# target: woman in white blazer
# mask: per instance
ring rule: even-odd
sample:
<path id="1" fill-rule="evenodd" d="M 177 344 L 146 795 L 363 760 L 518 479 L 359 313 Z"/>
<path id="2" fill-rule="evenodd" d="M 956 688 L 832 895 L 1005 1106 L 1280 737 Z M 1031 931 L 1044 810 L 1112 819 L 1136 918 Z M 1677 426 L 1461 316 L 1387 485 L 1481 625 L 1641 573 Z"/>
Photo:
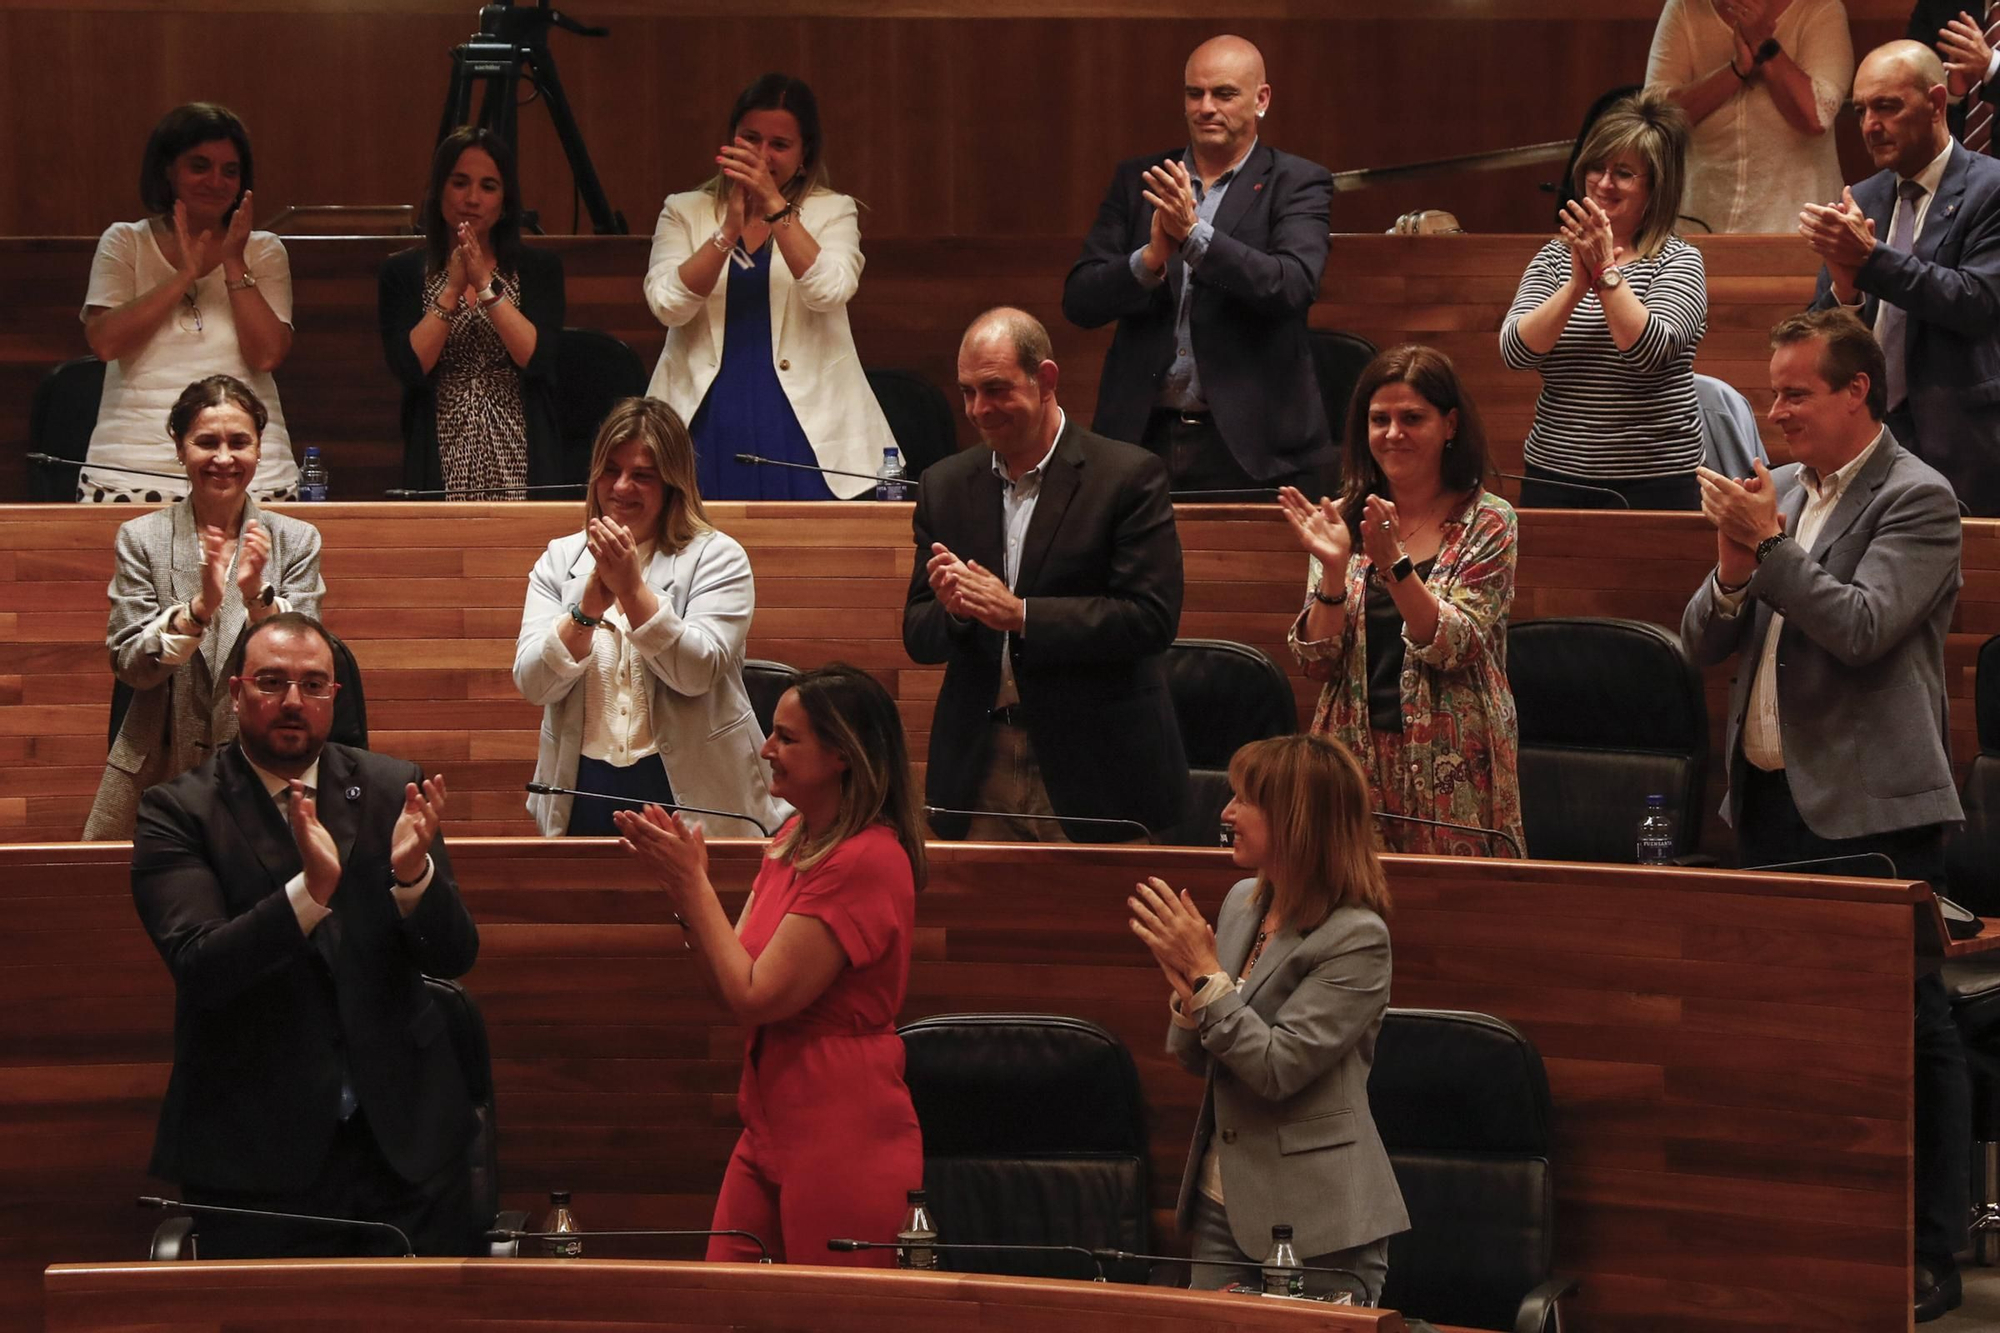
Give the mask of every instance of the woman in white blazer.
<path id="1" fill-rule="evenodd" d="M 1258 1260 L 1270 1251 L 1274 1226 L 1290 1226 L 1300 1261 L 1348 1274 L 1305 1273 L 1303 1287 L 1314 1294 L 1345 1288 L 1367 1305 L 1380 1301 L 1388 1268 L 1388 1238 L 1410 1226 L 1396 1177 L 1373 1119 L 1366 1088 L 1392 978 L 1386 878 L 1375 853 L 1366 775 L 1351 754 L 1328 737 L 1297 734 L 1251 743 L 1235 753 L 1229 770 L 1234 796 L 1223 817 L 1233 829 L 1232 859 L 1256 874 L 1230 890 L 1211 933 L 1190 898 L 1156 878 L 1135 887 L 1132 928 L 1148 946 L 1172 987 L 1168 1050 L 1207 1084 L 1177 1206 L 1177 1220 L 1190 1239 L 1195 1288 L 1259 1281 Z"/>
<path id="2" fill-rule="evenodd" d="M 632 398 L 613 406 L 594 442 L 583 531 L 551 541 L 530 575 L 513 673 L 523 697 L 544 707 L 535 778 L 540 783 L 672 806 L 676 803 L 748 816 L 744 819 L 700 816 L 713 837 L 766 836 L 790 811 L 772 797 L 760 750 L 764 740 L 742 683 L 741 669 L 754 606 L 754 579 L 742 545 L 709 526 L 695 480 L 692 444 L 681 420 L 658 400 Z M 526 804 L 544 835 L 616 836 L 612 802 L 534 794 Z"/>
<path id="3" fill-rule="evenodd" d="M 864 493 L 894 439 L 857 356 L 846 313 L 863 271 L 856 201 L 829 188 L 817 103 L 805 82 L 776 73 L 758 78 L 738 99 L 729 123 L 730 142 L 718 149 L 718 174 L 703 186 L 667 198 L 657 223 L 644 289 L 648 305 L 670 332 L 647 393 L 667 403 L 691 426 L 701 490 L 712 499 L 851 498 Z M 861 475 L 845 476 L 735 462 L 738 452 Z"/>

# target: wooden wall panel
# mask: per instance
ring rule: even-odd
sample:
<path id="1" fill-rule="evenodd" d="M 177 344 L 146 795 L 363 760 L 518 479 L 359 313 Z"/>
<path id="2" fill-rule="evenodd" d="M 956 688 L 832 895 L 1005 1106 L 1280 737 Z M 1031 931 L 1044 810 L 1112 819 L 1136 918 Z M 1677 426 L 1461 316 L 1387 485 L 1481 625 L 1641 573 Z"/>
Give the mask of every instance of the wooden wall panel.
<path id="1" fill-rule="evenodd" d="M 1903 1328 L 1909 1304 L 1909 1012 L 1916 886 L 1705 872 L 1390 857 L 1397 1005 L 1484 1010 L 1518 1024 L 1545 1056 L 1553 1096 L 1559 1269 L 1582 1279 L 1572 1325 L 1582 1333 L 1708 1333 Z M 692 976 L 664 902 L 608 840 L 561 843 L 454 840 L 453 861 L 483 942 L 469 985 L 485 1011 L 494 1056 L 506 1203 L 526 1208 L 567 1187 L 588 1226 L 705 1226 L 736 1129 L 732 1102 L 743 1037 Z M 0 946 L 0 1186 L 34 1222 L 0 1250 L 0 1324 L 23 1324 L 35 1309 L 43 1263 L 136 1258 L 155 1218 L 132 1210 L 170 1057 L 171 984 L 133 915 L 122 847 L 0 847 L 0 902 L 11 925 Z M 1162 1244 L 1201 1090 L 1162 1051 L 1165 1007 L 1156 969 L 1128 937 L 1123 897 L 1140 873 L 1160 873 L 1212 913 L 1236 873 L 1220 851 L 937 846 L 918 908 L 916 959 L 903 1016 L 1047 1007 L 1105 1024 L 1132 1048 L 1150 1106 L 1154 1217 Z M 712 872 L 734 910 L 755 867 L 755 843 L 712 844 Z M 600 1254 L 686 1255 L 672 1246 L 612 1249 Z"/>

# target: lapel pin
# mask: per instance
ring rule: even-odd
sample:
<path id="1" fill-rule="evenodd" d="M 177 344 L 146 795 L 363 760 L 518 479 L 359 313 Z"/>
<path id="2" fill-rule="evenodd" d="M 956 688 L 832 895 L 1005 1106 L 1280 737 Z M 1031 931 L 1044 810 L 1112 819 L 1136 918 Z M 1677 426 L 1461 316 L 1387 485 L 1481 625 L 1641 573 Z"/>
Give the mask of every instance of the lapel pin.
<path id="1" fill-rule="evenodd" d="M 1252 184 L 1253 192 L 1257 192 L 1264 188 L 1264 183 L 1260 181 Z"/>
<path id="2" fill-rule="evenodd" d="M 345 794 L 347 800 L 351 801 L 358 801 L 362 794 L 359 786 L 351 786 L 346 789 Z"/>

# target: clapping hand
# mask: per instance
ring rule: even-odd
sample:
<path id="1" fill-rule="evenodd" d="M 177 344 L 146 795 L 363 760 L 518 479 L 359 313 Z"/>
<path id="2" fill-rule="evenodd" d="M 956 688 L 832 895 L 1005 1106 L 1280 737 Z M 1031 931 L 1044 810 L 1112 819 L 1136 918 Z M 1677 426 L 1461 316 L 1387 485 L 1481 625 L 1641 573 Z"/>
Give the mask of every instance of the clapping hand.
<path id="1" fill-rule="evenodd" d="M 1762 541 L 1783 531 L 1784 523 L 1777 511 L 1776 488 L 1762 459 L 1753 459 L 1755 477 L 1739 482 L 1705 467 L 1697 468 L 1696 477 L 1701 493 L 1702 512 L 1725 538 L 1752 551 Z"/>
<path id="2" fill-rule="evenodd" d="M 1340 512 L 1336 501 L 1323 497 L 1316 505 L 1295 487 L 1285 486 L 1278 491 L 1279 507 L 1303 549 L 1320 563 L 1323 579 L 1342 580 L 1352 551 L 1353 534 Z"/>
<path id="3" fill-rule="evenodd" d="M 974 620 L 990 628 L 1004 632 L 1020 631 L 1025 625 L 1025 605 L 1000 578 L 975 561 L 963 561 L 941 543 L 933 543 L 933 557 L 927 564 L 927 578 L 935 594 L 948 612 L 961 619 Z"/>
<path id="4" fill-rule="evenodd" d="M 246 267 L 245 254 L 252 227 L 252 194 L 246 190 L 238 202 L 225 233 L 219 243 L 217 257 L 227 263 L 232 263 L 238 267 Z"/>
<path id="5" fill-rule="evenodd" d="M 222 602 L 237 544 L 219 530 L 205 527 L 199 530 L 203 559 L 200 575 L 200 589 L 195 602 L 189 609 L 195 619 L 211 621 Z M 268 555 L 268 539 L 265 550 Z"/>
<path id="6" fill-rule="evenodd" d="M 643 583 L 644 573 L 639 561 L 638 544 L 625 526 L 615 520 L 599 516 L 590 520 L 586 532 L 587 548 L 596 562 L 595 576 L 621 605 L 633 597 Z"/>
<path id="7" fill-rule="evenodd" d="M 241 552 L 236 564 L 235 583 L 244 604 L 248 607 L 260 596 L 266 580 L 264 576 L 271 552 L 271 542 L 268 532 L 253 518 L 245 523 L 240 541 Z"/>
<path id="8" fill-rule="evenodd" d="M 1586 197 L 1572 200 L 1565 205 L 1560 218 L 1559 235 L 1571 253 L 1573 278 L 1594 282 L 1599 274 L 1616 262 L 1618 253 L 1609 216 L 1595 200 Z"/>
<path id="9" fill-rule="evenodd" d="M 190 287 L 220 262 L 223 252 L 224 239 L 211 230 L 205 230 L 197 234 L 191 232 L 185 202 L 176 200 L 172 212 L 175 239 L 181 256 L 179 271 L 187 280 Z"/>
<path id="10" fill-rule="evenodd" d="M 1159 228 L 1174 247 L 1186 240 L 1197 220 L 1197 206 L 1191 178 L 1178 158 L 1169 158 L 1143 172 L 1142 198 L 1154 208 Z"/>
<path id="11" fill-rule="evenodd" d="M 1379 495 L 1370 495 L 1365 502 L 1361 525 L 1364 550 L 1379 575 L 1385 575 L 1403 555 L 1400 533 L 1400 517 L 1394 502 Z"/>
<path id="12" fill-rule="evenodd" d="M 484 255 L 476 233 L 470 223 L 462 222 L 458 226 L 455 256 L 459 256 L 464 285 L 475 292 L 484 292 L 492 281 L 496 262 Z"/>
<path id="13" fill-rule="evenodd" d="M 636 857 L 650 871 L 672 900 L 676 914 L 685 917 L 702 894 L 715 895 L 707 876 L 708 862 L 704 832 L 699 823 L 684 822 L 678 814 L 671 814 L 659 806 L 649 805 L 637 812 L 623 809 L 613 812 L 613 820 L 621 835 L 621 846 Z"/>
<path id="14" fill-rule="evenodd" d="M 1754 58 L 1755 49 L 1775 34 L 1777 5 L 1771 0 L 1714 0 L 1717 15 L 1731 28 L 1736 40 L 1743 51 L 1751 54 L 1751 59 L 1745 61 L 1743 68 L 1747 69 Z"/>
<path id="15" fill-rule="evenodd" d="M 406 885 L 414 884 L 423 873 L 428 851 L 438 832 L 446 803 L 445 781 L 441 773 L 423 782 L 421 788 L 415 783 L 406 783 L 404 807 L 392 832 L 390 842 L 390 865 L 398 882 Z"/>
<path id="16" fill-rule="evenodd" d="M 1981 25 L 1971 14 L 1962 12 L 1939 31 L 1935 46 L 1948 72 L 1947 87 L 1953 97 L 1965 97 L 1974 86 L 1985 80 L 1992 61 L 1993 48 L 1987 41 Z"/>
<path id="17" fill-rule="evenodd" d="M 1826 264 L 1838 295 L 1844 300 L 1850 299 L 1859 267 L 1868 259 L 1876 244 L 1875 223 L 1865 215 L 1854 199 L 1851 188 L 1844 187 L 1841 200 L 1828 205 L 1806 204 L 1800 215 L 1799 232 Z"/>
<path id="18" fill-rule="evenodd" d="M 1178 997 L 1184 1003 L 1192 997 L 1194 979 L 1222 971 L 1215 949 L 1215 934 L 1185 890 L 1178 892 L 1157 876 L 1136 884 L 1133 896 L 1128 899 L 1131 929 L 1148 947 Z"/>
<path id="19" fill-rule="evenodd" d="M 289 822 L 294 841 L 300 855 L 308 894 L 322 907 L 327 905 L 338 887 L 341 871 L 338 849 L 332 836 L 317 818 L 315 798 L 307 796 L 301 780 L 290 780 Z"/>
<path id="20" fill-rule="evenodd" d="M 785 209 L 787 202 L 779 184 L 772 175 L 759 149 L 740 135 L 732 143 L 721 147 L 716 160 L 721 174 L 743 193 L 742 206 L 746 209 L 754 208 L 759 220 Z"/>

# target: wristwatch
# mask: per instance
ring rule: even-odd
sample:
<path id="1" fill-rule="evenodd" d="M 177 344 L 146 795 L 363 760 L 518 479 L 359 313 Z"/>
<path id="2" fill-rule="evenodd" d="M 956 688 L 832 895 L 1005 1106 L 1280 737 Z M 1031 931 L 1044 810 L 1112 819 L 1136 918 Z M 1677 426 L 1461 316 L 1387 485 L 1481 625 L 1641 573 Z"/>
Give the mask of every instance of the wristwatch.
<path id="1" fill-rule="evenodd" d="M 482 308 L 491 306 L 501 300 L 505 294 L 504 285 L 497 274 L 490 278 L 488 284 L 479 294 L 477 299 Z"/>
<path id="2" fill-rule="evenodd" d="M 233 281 L 225 280 L 225 286 L 228 290 L 239 291 L 255 289 L 258 284 L 253 274 L 247 270 L 239 281 Z"/>
<path id="3" fill-rule="evenodd" d="M 1390 573 L 1392 580 L 1399 583 L 1411 575 L 1414 570 L 1414 562 L 1406 552 L 1391 567 Z"/>
<path id="4" fill-rule="evenodd" d="M 1598 276 L 1594 285 L 1597 290 L 1607 291 L 1622 285 L 1623 281 L 1622 272 L 1616 265 L 1605 267 Z"/>
<path id="5" fill-rule="evenodd" d="M 258 605 L 269 608 L 274 604 L 277 594 L 274 584 L 266 582 L 255 599 Z"/>
<path id="6" fill-rule="evenodd" d="M 1776 37 L 1772 36 L 1764 40 L 1754 51 L 1754 62 L 1756 66 L 1762 66 L 1782 53 L 1782 49 Z"/>
<path id="7" fill-rule="evenodd" d="M 604 623 L 602 618 L 590 616 L 583 611 L 579 603 L 570 603 L 566 608 L 569 615 L 574 622 L 587 628 L 596 628 Z"/>
<path id="8" fill-rule="evenodd" d="M 1781 531 L 1760 541 L 1755 548 L 1754 552 L 1756 561 L 1761 564 L 1776 547 L 1788 539 L 1788 535 Z"/>

